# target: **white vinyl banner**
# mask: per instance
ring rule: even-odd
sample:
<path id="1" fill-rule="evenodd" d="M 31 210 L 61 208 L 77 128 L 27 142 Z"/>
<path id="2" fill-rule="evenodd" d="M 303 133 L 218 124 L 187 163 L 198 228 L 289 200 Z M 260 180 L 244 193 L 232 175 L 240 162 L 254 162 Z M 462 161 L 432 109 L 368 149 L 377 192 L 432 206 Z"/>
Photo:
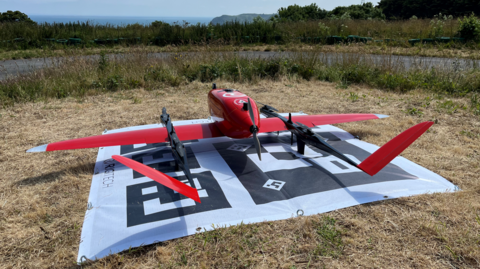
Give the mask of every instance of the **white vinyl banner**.
<path id="1" fill-rule="evenodd" d="M 262 161 L 259 161 L 252 139 L 232 139 L 225 137 L 184 142 L 193 179 L 190 183 L 181 171 L 176 171 L 174 159 L 168 143 L 107 147 L 99 149 L 92 181 L 88 205 L 83 226 L 77 262 L 97 259 L 135 247 L 190 235 L 216 227 L 284 219 L 301 215 L 310 215 L 375 201 L 427 193 L 456 191 L 456 186 L 440 176 L 402 157 L 398 157 L 373 177 L 337 158 L 310 146 L 305 147 L 305 155 L 297 154 L 295 142 L 291 145 L 290 132 L 259 134 L 262 150 Z M 113 160 L 111 155 L 122 155 L 159 170 L 197 189 L 202 203 L 197 203 Z M 379 147 L 354 138 L 351 134 L 329 125 L 312 128 L 334 147 L 354 160 L 361 162 Z M 111 133 L 159 127 L 159 124 L 125 128 L 106 132 Z M 208 120 L 173 121 L 174 126 L 213 122 Z"/>

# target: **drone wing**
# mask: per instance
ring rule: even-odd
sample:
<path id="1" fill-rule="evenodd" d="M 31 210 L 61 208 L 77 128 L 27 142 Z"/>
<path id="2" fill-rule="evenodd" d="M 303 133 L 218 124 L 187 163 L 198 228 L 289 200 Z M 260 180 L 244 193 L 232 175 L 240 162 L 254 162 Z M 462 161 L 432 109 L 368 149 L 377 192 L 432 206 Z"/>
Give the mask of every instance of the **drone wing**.
<path id="1" fill-rule="evenodd" d="M 139 144 L 147 144 L 168 142 L 168 134 L 166 128 L 162 127 L 160 128 L 156 128 L 123 132 L 75 139 L 57 142 L 43 145 L 27 150 L 27 152 L 37 152 L 78 149 L 124 145 Z M 178 133 L 179 139 L 183 141 L 190 140 L 210 138 L 224 136 L 214 123 L 207 124 L 181 125 L 175 127 Z"/>
<path id="2" fill-rule="evenodd" d="M 368 120 L 375 119 L 379 119 L 389 117 L 385 115 L 375 114 L 326 114 L 324 115 L 306 115 L 292 116 L 292 122 L 299 122 L 309 127 L 313 127 L 321 125 L 333 124 L 349 122 Z M 283 121 L 278 118 L 272 118 L 265 118 L 261 119 L 260 129 L 260 133 L 283 131 L 288 130 L 283 122 Z"/>
<path id="3" fill-rule="evenodd" d="M 113 155 L 112 158 L 128 167 L 153 180 L 198 202 L 201 203 L 197 189 L 196 189 L 181 182 L 157 170 L 128 158 L 121 156 L 117 155 Z"/>

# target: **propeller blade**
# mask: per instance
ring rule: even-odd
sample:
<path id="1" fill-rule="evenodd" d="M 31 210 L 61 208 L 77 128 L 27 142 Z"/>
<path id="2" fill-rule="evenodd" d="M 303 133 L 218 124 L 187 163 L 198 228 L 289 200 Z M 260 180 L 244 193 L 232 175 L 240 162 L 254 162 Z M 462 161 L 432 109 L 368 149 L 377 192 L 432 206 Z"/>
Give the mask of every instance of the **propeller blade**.
<path id="1" fill-rule="evenodd" d="M 257 131 L 253 132 L 253 139 L 256 150 L 260 161 L 261 161 L 261 147 L 260 142 L 257 135 Z"/>
<path id="2" fill-rule="evenodd" d="M 251 119 L 253 126 L 252 125 L 251 131 L 253 135 L 253 139 L 256 150 L 260 161 L 261 161 L 261 145 L 257 135 L 258 133 L 258 129 L 256 125 L 253 111 L 250 100 L 250 98 L 248 98 L 248 109 L 249 115 Z"/>
<path id="3" fill-rule="evenodd" d="M 197 202 L 201 203 L 197 189 L 193 188 L 165 174 L 150 167 L 128 158 L 121 156 L 117 155 L 113 155 L 112 158 L 130 168 L 155 181 L 163 185 L 196 201 Z"/>
<path id="4" fill-rule="evenodd" d="M 250 119 L 251 117 L 252 124 L 256 127 L 255 119 L 254 117 L 253 110 L 251 105 L 250 98 L 248 98 L 248 108 Z"/>

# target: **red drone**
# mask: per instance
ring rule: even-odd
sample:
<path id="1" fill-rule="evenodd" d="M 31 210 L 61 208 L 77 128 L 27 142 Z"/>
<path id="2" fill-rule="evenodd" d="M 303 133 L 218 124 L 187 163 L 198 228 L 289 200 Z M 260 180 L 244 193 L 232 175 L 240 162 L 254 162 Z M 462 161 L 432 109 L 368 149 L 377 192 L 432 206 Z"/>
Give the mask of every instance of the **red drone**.
<path id="1" fill-rule="evenodd" d="M 292 144 L 294 135 L 296 136 L 298 153 L 304 154 L 306 144 L 316 147 L 342 160 L 372 176 L 376 174 L 434 124 L 431 122 L 420 123 L 403 132 L 380 148 L 359 164 L 355 162 L 328 144 L 323 137 L 314 132 L 309 128 L 322 125 L 385 118 L 385 115 L 373 114 L 341 114 L 289 116 L 288 119 L 276 113 L 276 109 L 265 104 L 259 109 L 255 101 L 239 91 L 230 89 L 217 89 L 214 83 L 213 88 L 208 95 L 209 110 L 214 123 L 186 125 L 173 127 L 170 117 L 163 108 L 161 119 L 164 127 L 102 135 L 69 140 L 47 144 L 30 149 L 26 152 L 38 152 L 139 144 L 147 144 L 169 142 L 176 162 L 176 166 L 180 168 L 185 172 L 185 176 L 192 182 L 192 177 L 188 166 L 186 152 L 182 141 L 219 137 L 225 136 L 236 139 L 240 139 L 253 137 L 254 144 L 259 158 L 261 161 L 261 146 L 257 136 L 260 133 L 290 131 Z M 196 189 L 152 168 L 128 158 L 113 154 L 113 159 L 169 188 L 174 190 L 200 203 L 200 199 Z M 260 113 L 264 114 L 268 118 L 260 118 Z"/>

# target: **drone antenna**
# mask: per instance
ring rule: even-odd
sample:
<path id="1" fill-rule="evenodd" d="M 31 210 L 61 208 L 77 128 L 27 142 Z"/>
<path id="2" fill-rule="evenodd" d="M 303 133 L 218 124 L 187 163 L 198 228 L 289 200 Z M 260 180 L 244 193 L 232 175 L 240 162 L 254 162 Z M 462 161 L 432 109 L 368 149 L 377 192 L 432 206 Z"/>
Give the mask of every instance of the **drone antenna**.
<path id="1" fill-rule="evenodd" d="M 213 89 L 217 89 L 216 84 L 217 83 L 213 83 L 212 88 Z"/>

